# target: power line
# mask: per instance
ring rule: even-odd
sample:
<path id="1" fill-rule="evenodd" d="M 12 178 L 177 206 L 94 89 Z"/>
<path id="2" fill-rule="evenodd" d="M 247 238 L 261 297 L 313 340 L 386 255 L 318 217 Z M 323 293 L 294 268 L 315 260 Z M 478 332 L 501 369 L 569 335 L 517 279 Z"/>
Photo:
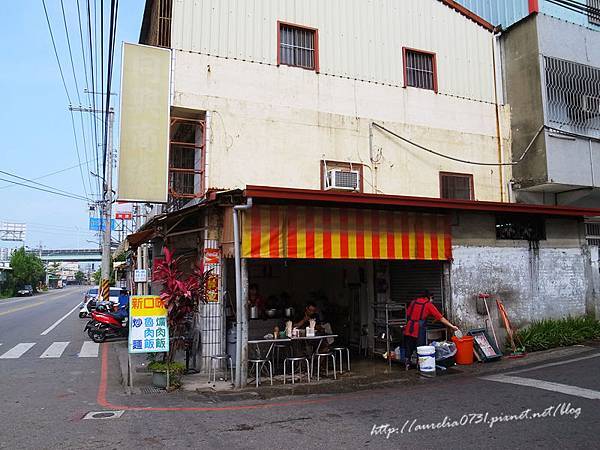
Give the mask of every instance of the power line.
<path id="1" fill-rule="evenodd" d="M 72 71 L 73 76 L 78 100 L 79 104 L 81 104 L 81 100 L 80 97 L 78 84 L 76 75 L 71 46 L 66 17 L 65 13 L 63 0 L 60 1 L 61 6 L 63 22 L 65 30 L 66 37 L 69 54 Z"/>
<path id="2" fill-rule="evenodd" d="M 90 200 L 83 197 L 67 194 L 62 194 L 58 192 L 41 188 L 34 186 L 29 185 L 11 180 L 3 178 L 0 178 L 0 181 L 3 181 L 18 185 L 32 189 L 45 192 L 64 197 L 70 198 L 87 202 Z"/>
<path id="3" fill-rule="evenodd" d="M 74 111 L 70 110 L 70 115 L 71 119 L 72 127 L 75 143 L 76 152 L 78 161 L 80 165 L 79 170 L 81 177 L 82 184 L 84 191 L 86 197 L 90 197 L 87 191 L 83 174 L 83 171 L 81 165 L 81 161 L 79 148 L 76 130 L 75 129 L 75 123 L 74 119 L 73 112 Z"/>
<path id="4" fill-rule="evenodd" d="M 76 194 L 73 194 L 67 191 L 50 186 L 27 178 L 16 175 L 12 173 L 0 170 L 0 173 L 4 174 L 17 179 L 25 181 L 32 184 L 41 186 L 62 193 L 70 195 L 75 195 L 79 197 L 88 201 L 91 201 L 86 197 L 80 196 Z"/>
<path id="5" fill-rule="evenodd" d="M 480 162 L 465 160 L 446 155 L 426 147 L 400 135 L 390 130 L 385 127 L 374 122 L 371 122 L 373 126 L 390 134 L 395 137 L 420 149 L 439 157 L 466 164 L 484 166 L 514 166 L 520 163 L 528 153 L 537 138 L 545 128 L 544 124 L 541 126 L 521 156 L 517 161 L 508 163 L 492 163 Z"/>
<path id="6" fill-rule="evenodd" d="M 78 20 L 80 42 L 84 74 L 85 86 L 88 97 L 88 102 L 90 99 L 88 79 L 87 62 L 84 42 L 82 21 L 81 18 L 81 12 L 80 1 L 76 0 Z M 90 169 L 89 164 L 89 158 L 87 150 L 87 143 L 85 140 L 85 131 L 83 132 L 84 138 L 84 149 L 86 160 L 86 164 L 88 176 L 88 180 L 90 185 L 90 191 L 93 192 L 92 180 L 89 176 Z M 83 130 L 83 117 L 84 116 L 80 115 L 81 122 Z M 93 136 L 90 136 L 90 141 L 93 141 Z M 92 131 L 90 127 L 90 134 Z M 94 142 L 90 142 L 91 145 Z M 90 121 L 92 120 L 90 117 Z"/>
<path id="7" fill-rule="evenodd" d="M 58 54 L 54 37 L 47 10 L 45 0 L 42 0 L 42 3 L 47 23 L 49 31 L 54 52 L 58 66 L 60 74 L 67 98 L 70 104 L 72 103 L 70 97 L 65 80 L 64 74 L 62 68 Z"/>
<path id="8" fill-rule="evenodd" d="M 75 165 L 62 169 L 43 175 L 39 177 L 32 178 L 32 180 L 37 180 L 46 178 L 51 176 L 54 175 L 68 171 L 79 167 L 90 162 L 92 160 L 87 160 L 82 163 Z M 12 185 L 3 185 L 5 186 L 0 186 L 0 189 L 5 189 L 9 187 L 12 187 Z"/>

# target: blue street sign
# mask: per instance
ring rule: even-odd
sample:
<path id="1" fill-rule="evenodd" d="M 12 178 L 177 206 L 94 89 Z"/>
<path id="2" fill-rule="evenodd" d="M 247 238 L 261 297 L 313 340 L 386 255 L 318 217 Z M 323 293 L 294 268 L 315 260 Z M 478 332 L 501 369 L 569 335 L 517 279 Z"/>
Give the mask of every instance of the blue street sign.
<path id="1" fill-rule="evenodd" d="M 89 230 L 94 231 L 104 231 L 105 227 L 105 226 L 100 227 L 102 222 L 100 218 L 93 217 L 89 217 Z M 114 230 L 113 231 L 117 229 L 117 224 L 115 219 L 111 219 L 111 230 Z"/>

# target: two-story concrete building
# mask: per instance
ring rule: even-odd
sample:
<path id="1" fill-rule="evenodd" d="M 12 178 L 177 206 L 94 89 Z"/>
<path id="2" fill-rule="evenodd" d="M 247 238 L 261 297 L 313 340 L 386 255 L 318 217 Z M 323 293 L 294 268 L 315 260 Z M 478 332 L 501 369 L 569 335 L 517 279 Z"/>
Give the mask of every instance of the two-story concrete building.
<path id="1" fill-rule="evenodd" d="M 520 164 L 515 159 L 508 105 L 503 100 L 500 46 L 493 25 L 451 0 L 352 0 L 338 1 L 148 0 L 139 44 L 125 47 L 119 186 L 119 199 L 160 203 L 153 218 L 127 239 L 133 248 L 152 241 L 149 260 L 159 258 L 164 244 L 192 262 L 199 257 L 213 272 L 209 305 L 203 306 L 203 357 L 225 350 L 226 317 L 234 317 L 243 341 L 283 321 L 283 317 L 260 323 L 246 318 L 247 285 L 256 283 L 269 308 L 279 311 L 290 305 L 299 313 L 308 299 L 319 303 L 341 340 L 353 348 L 377 353 L 382 303 L 406 303 L 425 288 L 433 292 L 437 306 L 465 329 L 484 326 L 484 318 L 476 314 L 475 299 L 479 293 L 490 293 L 503 299 L 514 322 L 520 326 L 535 318 L 592 313 L 598 308 L 590 253 L 583 232 L 583 219 L 599 212 L 587 209 L 516 203 L 511 181 Z M 162 190 L 162 198 L 143 196 L 144 184 L 154 183 Z M 152 101 L 162 106 L 166 114 L 145 115 Z M 142 89 L 157 72 L 163 73 L 145 94 Z M 432 330 L 431 339 L 444 335 L 445 329 Z M 521 139 L 522 153 L 532 147 Z M 141 186 L 140 193 L 131 193 L 132 185 Z M 147 136 L 160 127 L 155 139 Z"/>

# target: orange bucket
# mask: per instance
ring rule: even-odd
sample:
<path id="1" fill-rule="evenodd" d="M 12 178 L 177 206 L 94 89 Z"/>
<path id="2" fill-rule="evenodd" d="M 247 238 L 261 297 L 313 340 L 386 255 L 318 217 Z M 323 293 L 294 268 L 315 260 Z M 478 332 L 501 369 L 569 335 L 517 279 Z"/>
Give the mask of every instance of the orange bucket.
<path id="1" fill-rule="evenodd" d="M 452 341 L 456 344 L 457 352 L 455 358 L 457 364 L 462 365 L 469 365 L 473 364 L 474 357 L 473 353 L 474 347 L 474 338 L 471 336 L 465 336 L 461 338 L 457 338 L 456 336 L 452 336 Z"/>

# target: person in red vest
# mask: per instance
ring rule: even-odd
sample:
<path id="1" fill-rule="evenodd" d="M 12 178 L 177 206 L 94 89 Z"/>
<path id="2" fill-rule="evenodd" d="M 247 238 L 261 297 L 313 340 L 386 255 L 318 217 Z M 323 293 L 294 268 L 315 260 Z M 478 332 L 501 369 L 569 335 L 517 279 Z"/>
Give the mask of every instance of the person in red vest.
<path id="1" fill-rule="evenodd" d="M 406 370 L 410 369 L 410 364 L 411 356 L 418 346 L 422 346 L 426 345 L 426 320 L 430 317 L 442 323 L 455 331 L 459 329 L 447 320 L 439 311 L 432 302 L 433 297 L 431 293 L 426 290 L 417 298 L 410 303 L 407 310 L 407 323 L 404 329 L 405 359 Z"/>

